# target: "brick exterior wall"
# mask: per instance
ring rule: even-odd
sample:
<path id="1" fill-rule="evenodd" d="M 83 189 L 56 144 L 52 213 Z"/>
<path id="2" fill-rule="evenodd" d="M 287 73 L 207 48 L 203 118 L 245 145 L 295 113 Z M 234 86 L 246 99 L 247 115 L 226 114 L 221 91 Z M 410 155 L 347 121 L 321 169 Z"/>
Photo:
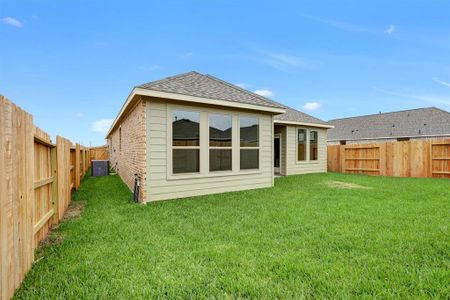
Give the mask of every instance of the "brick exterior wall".
<path id="1" fill-rule="evenodd" d="M 110 157 L 110 165 L 118 174 L 130 189 L 133 190 L 135 177 L 134 174 L 139 174 L 141 178 L 140 185 L 140 202 L 143 202 L 146 198 L 146 122 L 146 101 L 139 100 L 124 118 L 117 128 L 112 132 L 108 138 L 108 149 Z"/>

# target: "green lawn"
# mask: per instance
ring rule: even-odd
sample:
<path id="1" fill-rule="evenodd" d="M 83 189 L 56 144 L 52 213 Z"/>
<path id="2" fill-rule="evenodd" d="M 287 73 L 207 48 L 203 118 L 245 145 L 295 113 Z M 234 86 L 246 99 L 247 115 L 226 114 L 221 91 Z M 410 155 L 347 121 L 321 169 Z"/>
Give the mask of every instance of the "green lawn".
<path id="1" fill-rule="evenodd" d="M 62 223 L 52 236 L 58 243 L 45 246 L 37 256 L 43 256 L 35 264 L 16 295 L 16 299 L 45 298 L 99 299 L 116 298 L 371 298 L 448 298 L 450 294 L 450 181 L 441 179 L 407 179 L 358 176 L 338 174 L 317 174 L 277 178 L 275 188 L 207 196 L 143 205 L 130 203 L 131 193 L 117 176 L 101 178 L 86 178 L 74 197 L 75 201 L 85 201 L 86 207 L 81 218 Z M 368 188 L 342 188 L 332 180 L 357 184 Z"/>

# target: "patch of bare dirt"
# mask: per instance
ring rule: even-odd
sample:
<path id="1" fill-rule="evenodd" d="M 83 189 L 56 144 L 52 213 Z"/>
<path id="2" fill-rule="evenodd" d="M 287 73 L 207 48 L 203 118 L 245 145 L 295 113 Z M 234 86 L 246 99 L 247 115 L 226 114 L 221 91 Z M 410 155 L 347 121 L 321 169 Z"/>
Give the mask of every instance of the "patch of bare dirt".
<path id="1" fill-rule="evenodd" d="M 327 181 L 325 184 L 329 187 L 333 188 L 352 189 L 371 189 L 371 187 L 364 186 L 353 183 L 344 182 L 338 181 Z"/>
<path id="2" fill-rule="evenodd" d="M 58 245 L 62 244 L 65 239 L 66 236 L 60 233 L 54 232 L 50 232 L 46 238 L 40 242 L 40 247 L 43 247 L 49 245 Z"/>
<path id="3" fill-rule="evenodd" d="M 77 202 L 72 202 L 68 207 L 63 217 L 63 219 L 64 221 L 71 220 L 79 218 L 85 206 L 85 202 L 81 201 L 75 201 Z"/>

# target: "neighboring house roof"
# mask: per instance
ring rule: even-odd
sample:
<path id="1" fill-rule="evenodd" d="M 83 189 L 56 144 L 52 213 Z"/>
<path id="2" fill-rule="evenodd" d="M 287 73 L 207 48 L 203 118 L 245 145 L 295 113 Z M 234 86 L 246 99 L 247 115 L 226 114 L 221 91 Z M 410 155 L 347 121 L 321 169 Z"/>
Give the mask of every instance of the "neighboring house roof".
<path id="1" fill-rule="evenodd" d="M 194 71 L 147 83 L 137 86 L 139 88 L 150 90 L 180 94 L 206 98 L 215 99 L 248 104 L 278 108 L 284 108 L 284 106 L 278 103 L 264 97 L 241 88 L 226 82 L 210 75 L 204 75 Z"/>
<path id="2" fill-rule="evenodd" d="M 328 123 L 336 127 L 328 131 L 328 141 L 352 140 L 369 139 L 378 139 L 412 137 L 443 136 L 450 136 L 450 113 L 446 111 L 434 107 L 424 108 L 377 114 L 330 120 Z"/>

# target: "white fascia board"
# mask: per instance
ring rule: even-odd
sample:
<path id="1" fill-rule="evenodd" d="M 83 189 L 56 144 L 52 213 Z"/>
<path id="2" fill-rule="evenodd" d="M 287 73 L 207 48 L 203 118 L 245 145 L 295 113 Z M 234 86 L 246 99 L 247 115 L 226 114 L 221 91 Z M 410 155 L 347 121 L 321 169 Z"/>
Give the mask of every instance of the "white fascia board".
<path id="1" fill-rule="evenodd" d="M 281 108 L 250 104 L 235 102 L 224 100 L 206 98 L 173 93 L 163 92 L 144 89 L 139 88 L 135 88 L 135 92 L 140 95 L 161 98 L 175 100 L 186 101 L 196 103 L 216 105 L 229 107 L 234 108 L 238 108 L 254 110 L 270 112 L 278 114 L 282 114 L 285 113 L 285 109 Z"/>
<path id="2" fill-rule="evenodd" d="M 302 126 L 317 127 L 321 128 L 325 128 L 330 129 L 335 127 L 332 125 L 319 124 L 315 123 L 299 122 L 291 121 L 275 120 L 274 123 L 277 124 L 295 125 Z"/>

